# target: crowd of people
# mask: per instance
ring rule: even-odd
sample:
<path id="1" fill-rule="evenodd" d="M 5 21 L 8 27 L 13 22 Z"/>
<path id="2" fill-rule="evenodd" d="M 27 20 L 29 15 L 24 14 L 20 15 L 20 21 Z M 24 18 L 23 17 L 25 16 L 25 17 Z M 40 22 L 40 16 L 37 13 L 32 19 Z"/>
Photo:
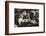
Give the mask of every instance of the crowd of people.
<path id="1" fill-rule="evenodd" d="M 39 18 L 39 14 L 37 10 L 35 11 L 36 10 L 32 11 L 34 10 L 30 11 L 27 9 L 28 10 L 24 9 L 19 9 L 18 11 L 18 8 L 15 12 L 15 25 L 17 25 L 19 27 L 23 27 L 36 25 L 36 27 L 39 23 L 39 19 L 37 18 Z"/>

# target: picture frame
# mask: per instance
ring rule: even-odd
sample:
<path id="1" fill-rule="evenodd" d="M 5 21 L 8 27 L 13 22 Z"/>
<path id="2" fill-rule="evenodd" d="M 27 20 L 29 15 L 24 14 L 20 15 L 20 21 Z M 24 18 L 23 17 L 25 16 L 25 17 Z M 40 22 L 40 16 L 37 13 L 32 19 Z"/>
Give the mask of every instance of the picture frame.
<path id="1" fill-rule="evenodd" d="M 44 33 L 45 32 L 45 3 L 40 3 L 40 2 L 5 1 L 5 35 L 18 35 L 18 34 L 34 34 L 34 33 Z M 26 18 L 23 19 L 23 21 L 21 21 L 22 18 L 25 16 Z M 32 11 L 38 13 L 35 15 L 35 13 L 33 14 Z M 34 21 L 33 19 L 35 19 L 36 20 L 36 23 Z M 18 23 L 18 24 L 22 24 L 22 25 L 16 25 Z M 19 19 L 16 19 L 17 18 L 17 14 Z M 17 20 L 19 20 L 20 19 L 20 21 L 17 22 Z M 34 17 L 33 15 L 35 15 Z M 30 20 L 29 17 L 30 17 Z M 28 11 L 28 13 L 27 12 Z M 23 13 L 23 12 L 25 12 Z M 16 13 L 14 14 L 14 13 Z M 22 17 L 22 16 L 24 16 Z M 34 18 L 32 19 L 32 18 Z M 35 18 L 37 18 L 35 19 Z M 41 18 L 43 18 L 41 19 Z M 27 24 L 27 23 L 29 23 Z M 34 24 L 36 24 L 34 25 Z M 18 14 L 19 14 L 19 15 Z M 30 15 L 29 14 L 30 14 Z M 32 14 L 32 15 L 31 14 Z M 22 15 L 22 16 L 21 15 Z M 31 16 L 30 15 L 31 15 Z M 37 16 L 36 16 L 37 15 Z M 37 19 L 37 20 L 36 19 Z M 27 21 L 26 21 L 27 20 Z M 32 22 L 32 23 L 31 22 Z M 34 22 L 34 23 L 33 22 Z M 15 26 L 14 26 L 15 25 Z"/>

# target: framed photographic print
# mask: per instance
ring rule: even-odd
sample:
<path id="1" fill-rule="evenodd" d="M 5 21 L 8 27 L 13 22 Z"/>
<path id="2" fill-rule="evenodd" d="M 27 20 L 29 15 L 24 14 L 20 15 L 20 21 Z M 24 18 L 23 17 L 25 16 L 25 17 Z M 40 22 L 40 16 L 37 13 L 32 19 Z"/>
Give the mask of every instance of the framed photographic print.
<path id="1" fill-rule="evenodd" d="M 5 1 L 5 33 L 6 35 L 10 35 L 23 34 L 27 34 L 40 33 L 44 33 L 45 31 L 45 3 L 32 2 L 24 2 L 20 1 L 22 2 L 18 1 Z"/>

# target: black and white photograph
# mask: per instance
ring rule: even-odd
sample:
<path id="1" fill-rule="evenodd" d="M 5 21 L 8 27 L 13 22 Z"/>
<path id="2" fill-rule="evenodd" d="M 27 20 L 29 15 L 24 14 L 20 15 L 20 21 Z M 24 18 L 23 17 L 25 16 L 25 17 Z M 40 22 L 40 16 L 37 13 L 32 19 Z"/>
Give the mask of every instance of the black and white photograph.
<path id="1" fill-rule="evenodd" d="M 29 34 L 40 33 L 44 33 L 45 31 L 45 3 L 42 3 L 38 2 L 40 3 L 36 2 L 26 2 L 14 1 L 6 1 L 5 4 L 5 28 L 6 26 L 5 30 L 7 30 L 5 32 L 7 36 L 9 34 L 10 35 L 23 34 Z"/>
<path id="2" fill-rule="evenodd" d="M 35 26 L 39 26 L 39 9 L 23 9 L 15 8 L 14 11 L 14 15 L 15 19 L 14 17 L 15 21 L 14 20 L 15 23 L 15 25 L 14 23 L 15 27 L 28 27 Z"/>

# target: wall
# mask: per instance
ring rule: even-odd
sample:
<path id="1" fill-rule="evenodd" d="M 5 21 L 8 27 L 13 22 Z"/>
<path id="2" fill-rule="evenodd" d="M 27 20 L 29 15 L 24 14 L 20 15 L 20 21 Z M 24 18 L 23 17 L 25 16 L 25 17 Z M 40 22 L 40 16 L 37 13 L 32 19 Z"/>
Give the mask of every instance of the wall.
<path id="1" fill-rule="evenodd" d="M 5 2 L 6 0 L 0 0 L 0 36 L 6 36 L 5 34 Z M 46 33 L 40 33 L 41 34 L 7 35 L 7 36 L 46 36 Z M 46 3 L 46 0 L 12 0 L 13 1 L 43 2 Z M 45 12 L 45 15 L 46 15 L 46 12 Z M 7 0 L 8 2 L 9 0 Z M 46 7 L 45 7 L 46 10 Z M 45 27 L 46 27 L 46 24 Z M 46 5 L 45 6 L 46 6 Z M 45 18 L 46 18 L 46 17 Z M 46 19 L 45 19 L 46 20 Z"/>

